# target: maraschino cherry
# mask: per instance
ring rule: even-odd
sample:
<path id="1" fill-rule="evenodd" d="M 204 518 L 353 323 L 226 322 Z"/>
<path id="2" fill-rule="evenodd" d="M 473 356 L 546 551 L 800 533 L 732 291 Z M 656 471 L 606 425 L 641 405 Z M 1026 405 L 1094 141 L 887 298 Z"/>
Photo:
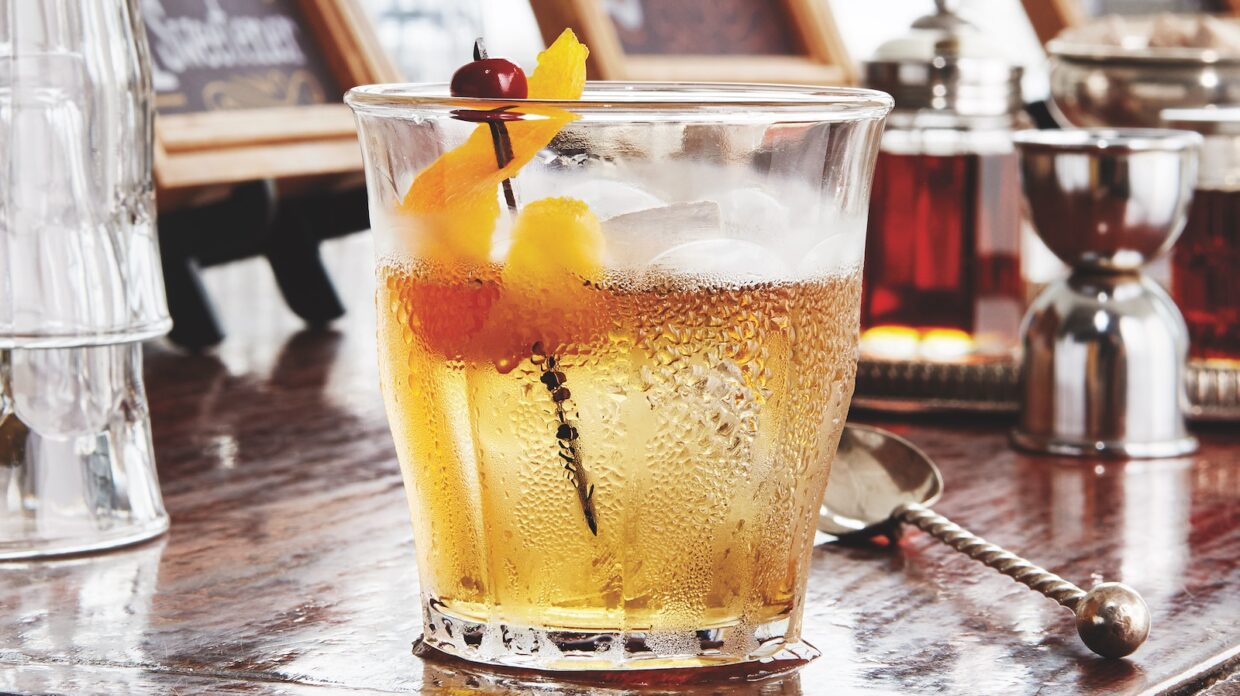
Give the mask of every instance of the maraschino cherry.
<path id="1" fill-rule="evenodd" d="M 459 68 L 453 76 L 450 85 L 451 96 L 464 97 L 502 99 L 523 99 L 527 97 L 528 91 L 526 76 L 520 67 L 507 59 L 487 57 L 480 39 L 475 45 L 475 60 Z"/>
<path id="2" fill-rule="evenodd" d="M 473 54 L 474 60 L 456 71 L 450 85 L 451 96 L 499 99 L 525 99 L 528 93 L 526 77 L 520 67 L 508 60 L 488 58 L 483 40 L 480 36 L 475 42 Z M 508 105 L 489 111 L 465 110 L 452 111 L 455 117 L 461 120 L 486 122 L 490 130 L 498 167 L 503 168 L 514 159 L 510 137 L 503 122 L 517 117 L 513 114 L 507 113 Z M 510 211 L 515 215 L 518 208 L 516 197 L 510 179 L 503 179 L 502 187 L 506 203 Z"/>

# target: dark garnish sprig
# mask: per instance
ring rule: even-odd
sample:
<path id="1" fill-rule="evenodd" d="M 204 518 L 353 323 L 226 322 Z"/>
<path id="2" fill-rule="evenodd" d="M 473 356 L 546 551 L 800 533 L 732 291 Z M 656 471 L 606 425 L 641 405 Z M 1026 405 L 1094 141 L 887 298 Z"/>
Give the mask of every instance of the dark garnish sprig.
<path id="1" fill-rule="evenodd" d="M 566 386 L 567 378 L 563 371 L 557 369 L 560 361 L 553 355 L 547 355 L 541 342 L 535 342 L 531 349 L 531 362 L 542 371 L 540 380 L 549 392 L 555 407 L 555 414 L 557 422 L 556 437 L 559 449 L 558 455 L 562 459 L 567 478 L 575 487 L 588 526 L 593 535 L 597 535 L 597 524 L 592 500 L 594 485 L 589 483 L 581 459 L 578 442 L 579 430 L 568 418 L 568 411 L 571 406 L 571 392 Z"/>

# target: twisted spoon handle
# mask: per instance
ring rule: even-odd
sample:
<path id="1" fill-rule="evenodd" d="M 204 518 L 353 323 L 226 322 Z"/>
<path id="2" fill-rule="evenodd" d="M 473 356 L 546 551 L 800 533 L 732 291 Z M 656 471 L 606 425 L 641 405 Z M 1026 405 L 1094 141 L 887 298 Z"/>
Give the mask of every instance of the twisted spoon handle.
<path id="1" fill-rule="evenodd" d="M 1078 604 L 1086 593 L 1075 585 L 965 530 L 941 515 L 917 503 L 905 503 L 893 510 L 893 518 L 913 525 L 955 549 L 1044 595 L 1075 612 Z"/>

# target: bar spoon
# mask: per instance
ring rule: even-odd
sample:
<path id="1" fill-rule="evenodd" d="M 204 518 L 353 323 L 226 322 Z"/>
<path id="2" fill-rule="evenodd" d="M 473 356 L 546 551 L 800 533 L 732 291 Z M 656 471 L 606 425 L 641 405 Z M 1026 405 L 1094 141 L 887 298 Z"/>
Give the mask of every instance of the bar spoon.
<path id="1" fill-rule="evenodd" d="M 1111 582 L 1100 583 L 1087 592 L 1064 579 L 969 532 L 929 508 L 943 493 L 942 475 L 929 456 L 907 440 L 883 429 L 849 424 L 843 432 L 820 513 L 819 530 L 841 539 L 893 534 L 901 524 L 911 524 L 962 553 L 1052 599 L 1074 613 L 1079 636 L 1089 649 L 1106 658 L 1121 658 L 1134 652 L 1147 638 L 1151 622 L 1150 611 L 1140 594 L 1124 584 Z"/>

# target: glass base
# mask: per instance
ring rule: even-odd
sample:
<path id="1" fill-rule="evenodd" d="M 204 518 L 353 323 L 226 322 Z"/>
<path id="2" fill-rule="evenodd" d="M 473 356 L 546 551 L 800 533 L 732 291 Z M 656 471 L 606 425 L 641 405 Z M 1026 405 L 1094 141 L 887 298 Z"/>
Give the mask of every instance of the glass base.
<path id="1" fill-rule="evenodd" d="M 804 662 L 817 656 L 817 651 L 803 643 L 788 641 L 789 619 L 785 617 L 762 624 L 733 625 L 695 630 L 658 632 L 553 629 L 498 623 L 484 623 L 451 614 L 435 598 L 423 598 L 424 634 L 422 640 L 428 646 L 468 661 L 513 668 L 558 671 L 660 670 L 725 666 L 766 660 L 791 655 Z"/>
<path id="2" fill-rule="evenodd" d="M 170 525 L 161 496 L 153 458 L 148 411 L 141 376 L 141 344 L 133 343 L 109 346 L 50 349 L 0 350 L 0 560 L 23 559 L 96 551 L 143 541 L 162 534 Z"/>
<path id="3" fill-rule="evenodd" d="M 1190 435 L 1163 441 L 1147 442 L 1131 442 L 1119 440 L 1093 440 L 1032 433 L 1017 428 L 1011 431 L 1010 436 L 1014 445 L 1018 448 L 1032 453 L 1079 457 L 1104 457 L 1138 459 L 1176 458 L 1195 452 L 1199 446 L 1197 439 Z"/>
<path id="4" fill-rule="evenodd" d="M 33 535 L 27 538 L 6 538 L 0 541 L 0 561 L 23 560 L 102 551 L 147 541 L 163 535 L 169 529 L 169 518 L 165 515 L 142 523 L 124 524 L 101 530 L 96 526 L 82 526 L 75 530 L 72 525 L 59 524 L 60 536 L 45 536 Z"/>

